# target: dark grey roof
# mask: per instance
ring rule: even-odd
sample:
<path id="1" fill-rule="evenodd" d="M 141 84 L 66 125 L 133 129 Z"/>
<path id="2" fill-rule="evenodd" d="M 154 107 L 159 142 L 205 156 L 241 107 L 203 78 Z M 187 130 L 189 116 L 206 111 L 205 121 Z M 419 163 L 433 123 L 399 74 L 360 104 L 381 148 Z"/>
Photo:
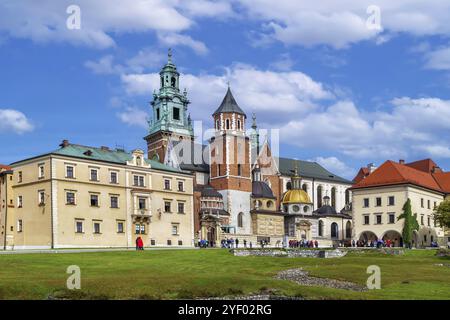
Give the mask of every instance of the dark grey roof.
<path id="1" fill-rule="evenodd" d="M 282 175 L 291 176 L 295 167 L 293 163 L 296 163 L 299 171 L 299 175 L 306 178 L 313 178 L 328 181 L 338 182 L 347 184 L 352 185 L 352 182 L 348 180 L 338 176 L 330 172 L 316 162 L 307 161 L 301 160 L 297 160 L 286 158 L 278 158 L 278 162 L 279 170 Z"/>
<path id="2" fill-rule="evenodd" d="M 252 197 L 257 198 L 268 198 L 275 199 L 275 196 L 274 196 L 272 191 L 268 184 L 262 181 L 253 181 L 252 184 Z"/>
<path id="3" fill-rule="evenodd" d="M 325 205 L 314 211 L 314 213 L 326 215 L 336 215 L 337 213 L 336 209 L 333 207 L 329 205 Z"/>
<path id="4" fill-rule="evenodd" d="M 219 107 L 213 114 L 214 115 L 221 113 L 227 112 L 241 114 L 245 116 L 246 116 L 245 112 L 240 108 L 232 94 L 230 88 L 228 88 L 227 92 L 220 106 Z"/>
<path id="5" fill-rule="evenodd" d="M 208 185 L 206 186 L 205 186 L 201 192 L 201 196 L 204 197 L 214 197 L 223 198 L 222 194 L 221 194 L 212 187 Z"/>

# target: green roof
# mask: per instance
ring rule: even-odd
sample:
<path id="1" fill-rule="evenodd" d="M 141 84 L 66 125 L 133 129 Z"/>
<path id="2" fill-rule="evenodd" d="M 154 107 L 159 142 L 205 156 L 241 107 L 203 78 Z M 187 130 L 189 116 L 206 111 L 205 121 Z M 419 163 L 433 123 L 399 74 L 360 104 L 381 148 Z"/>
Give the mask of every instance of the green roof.
<path id="1" fill-rule="evenodd" d="M 318 163 L 309 161 L 297 160 L 286 158 L 278 158 L 279 162 L 278 161 L 279 170 L 282 175 L 287 175 L 289 176 L 293 174 L 292 172 L 296 164 L 298 168 L 300 176 L 304 177 L 336 182 L 349 184 L 353 184 L 352 182 L 336 175 L 327 170 Z"/>
<path id="2" fill-rule="evenodd" d="M 123 150 L 118 149 L 112 150 L 113 149 L 100 148 L 85 146 L 74 144 L 69 144 L 47 154 L 42 155 L 38 156 L 39 157 L 46 155 L 58 155 L 77 158 L 111 163 L 122 165 L 126 165 L 127 161 L 129 161 L 133 159 L 132 153 L 127 152 Z M 184 173 L 180 170 L 166 165 L 154 160 L 145 159 L 145 162 L 150 165 L 152 169 L 175 172 L 180 173 Z M 14 164 L 19 163 L 26 160 L 22 160 L 14 163 Z M 38 157 L 33 157 L 32 159 Z"/>

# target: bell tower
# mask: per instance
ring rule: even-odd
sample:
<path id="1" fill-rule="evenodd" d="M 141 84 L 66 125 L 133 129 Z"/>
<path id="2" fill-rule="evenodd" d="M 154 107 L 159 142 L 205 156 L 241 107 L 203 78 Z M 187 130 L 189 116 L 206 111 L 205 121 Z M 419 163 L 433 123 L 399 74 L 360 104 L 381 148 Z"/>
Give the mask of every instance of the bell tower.
<path id="1" fill-rule="evenodd" d="M 186 89 L 181 93 L 179 87 L 179 81 L 180 75 L 175 64 L 172 62 L 172 52 L 169 48 L 167 62 L 160 72 L 160 87 L 158 92 L 153 92 L 153 100 L 150 104 L 152 108 L 152 118 L 149 122 L 149 130 L 148 135 L 144 138 L 147 142 L 148 152 L 149 159 L 155 159 L 163 163 L 165 162 L 166 153 L 170 143 L 177 143 L 181 141 L 192 143 L 194 134 L 190 117 L 187 113 L 188 106 L 190 102 L 187 97 L 187 93 Z"/>
<path id="2" fill-rule="evenodd" d="M 230 213 L 230 224 L 235 227 L 237 233 L 244 234 L 249 234 L 251 230 L 250 201 L 250 197 L 252 189 L 252 184 L 250 164 L 250 139 L 245 134 L 246 115 L 238 105 L 229 87 L 220 107 L 213 114 L 215 128 L 214 135 L 210 140 L 210 182 L 213 188 L 214 188 L 223 195 L 225 210 Z"/>

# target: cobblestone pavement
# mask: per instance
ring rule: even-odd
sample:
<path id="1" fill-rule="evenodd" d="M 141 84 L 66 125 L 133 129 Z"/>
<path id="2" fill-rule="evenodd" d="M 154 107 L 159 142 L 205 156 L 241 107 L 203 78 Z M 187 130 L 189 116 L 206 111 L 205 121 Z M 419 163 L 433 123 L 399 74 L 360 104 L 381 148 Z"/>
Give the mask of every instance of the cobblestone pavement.
<path id="1" fill-rule="evenodd" d="M 312 277 L 308 275 L 308 272 L 300 268 L 298 269 L 291 269 L 279 272 L 276 278 L 279 279 L 292 281 L 301 285 L 310 286 L 317 286 L 348 290 L 357 291 L 366 291 L 367 288 L 357 284 L 350 282 L 332 279 L 324 278 Z"/>

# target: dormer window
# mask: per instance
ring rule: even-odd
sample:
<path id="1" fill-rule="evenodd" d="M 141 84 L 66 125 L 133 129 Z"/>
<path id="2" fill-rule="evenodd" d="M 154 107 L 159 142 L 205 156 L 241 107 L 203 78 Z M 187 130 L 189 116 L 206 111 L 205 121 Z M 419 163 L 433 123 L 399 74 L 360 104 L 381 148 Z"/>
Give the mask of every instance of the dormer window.
<path id="1" fill-rule="evenodd" d="M 137 158 L 136 156 L 136 165 L 138 166 L 142 166 L 142 158 L 138 156 Z"/>
<path id="2" fill-rule="evenodd" d="M 87 156 L 91 156 L 92 155 L 92 151 L 90 150 L 88 150 L 83 153 L 83 154 Z"/>

